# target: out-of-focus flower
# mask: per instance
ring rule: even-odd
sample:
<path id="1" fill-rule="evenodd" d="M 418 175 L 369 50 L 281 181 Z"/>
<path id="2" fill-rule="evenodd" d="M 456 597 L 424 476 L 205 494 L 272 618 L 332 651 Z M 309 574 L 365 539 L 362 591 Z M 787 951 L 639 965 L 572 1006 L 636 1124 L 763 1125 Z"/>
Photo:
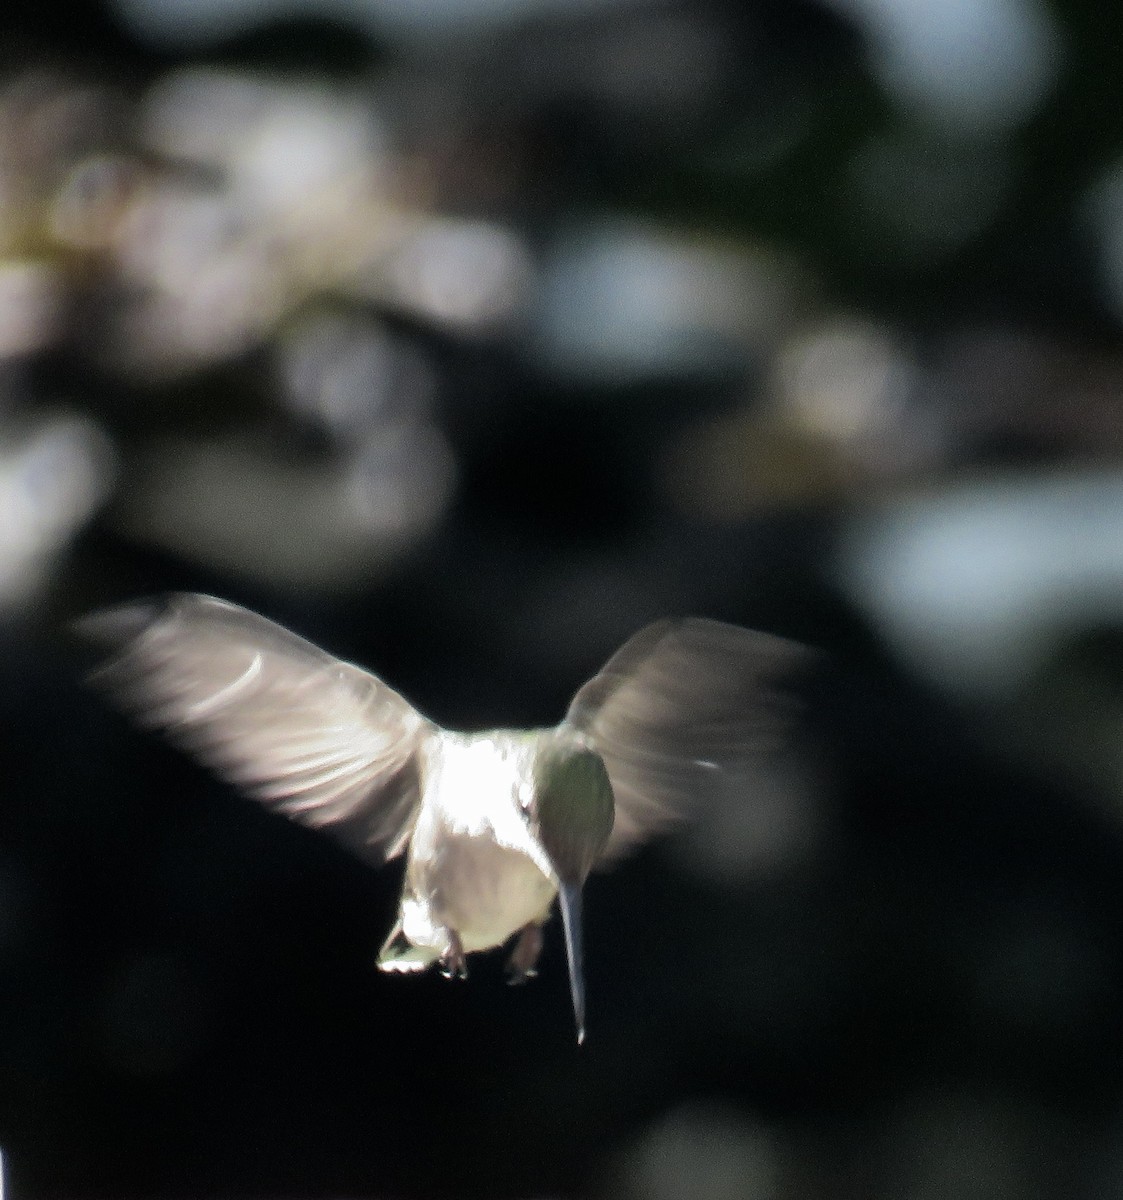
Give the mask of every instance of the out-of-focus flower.
<path id="1" fill-rule="evenodd" d="M 58 415 L 22 431 L 10 430 L 0 441 L 0 604 L 11 605 L 28 601 L 44 581 L 55 558 L 107 497 L 114 468 L 114 455 L 109 440 L 98 426 L 82 417 Z"/>
<path id="2" fill-rule="evenodd" d="M 169 163 L 134 200 L 118 230 L 119 313 L 107 351 L 112 363 L 142 378 L 175 375 L 241 352 L 261 341 L 285 312 L 314 290 L 327 288 L 387 234 L 389 218 L 381 221 L 383 154 L 378 116 L 366 101 L 310 85 L 287 84 L 214 71 L 194 70 L 170 75 L 147 97 L 142 123 L 146 143 Z"/>
<path id="3" fill-rule="evenodd" d="M 51 205 L 49 218 L 51 234 L 62 245 L 88 251 L 110 249 L 117 241 L 120 226 L 141 183 L 142 173 L 139 164 L 124 155 L 94 154 L 78 161 L 63 180 Z"/>
<path id="4" fill-rule="evenodd" d="M 168 548 L 191 560 L 234 575 L 280 585 L 330 591 L 366 582 L 386 569 L 442 515 L 455 479 L 453 457 L 440 433 L 428 425 L 390 426 L 343 458 L 329 456 L 294 459 L 291 455 L 273 452 L 245 436 L 211 439 L 167 438 L 151 443 L 134 465 L 133 482 L 116 507 L 119 526 L 127 535 Z"/>
<path id="5" fill-rule="evenodd" d="M 1107 472 L 1038 479 L 998 477 L 942 490 L 932 495 L 887 501 L 855 517 L 839 548 L 838 573 L 844 588 L 908 666 L 975 711 L 985 712 L 992 741 L 1015 759 L 1064 776 L 1116 807 L 1123 798 L 1123 475 Z"/>
<path id="6" fill-rule="evenodd" d="M 909 345 L 889 329 L 858 320 L 832 317 L 797 327 L 776 349 L 761 393 L 729 412 L 704 417 L 667 449 L 663 465 L 664 486 L 680 508 L 726 522 L 774 507 L 841 498 L 864 484 L 894 479 L 939 460 L 944 447 L 940 429 L 916 401 L 920 375 Z"/>
<path id="7" fill-rule="evenodd" d="M 828 0 L 834 7 L 858 21 L 868 36 L 881 80 L 899 102 L 944 125 L 972 130 L 992 130 L 1014 128 L 1030 116 L 1056 82 L 1062 57 L 1061 34 L 1048 9 L 1037 0 Z"/>
<path id="8" fill-rule="evenodd" d="M 791 309 L 795 282 L 781 262 L 734 247 L 709 244 L 642 224 L 615 223 L 589 225 L 559 238 L 548 255 L 529 348 L 537 363 L 563 377 L 587 383 L 627 385 L 656 378 L 703 380 L 734 376 L 743 371 L 751 353 L 772 344 Z"/>
<path id="9" fill-rule="evenodd" d="M 761 413 L 750 407 L 740 407 L 729 413 L 704 417 L 668 445 L 660 463 L 661 484 L 672 503 L 683 511 L 717 522 L 737 522 L 759 513 L 839 499 L 866 478 L 864 471 L 827 439 L 810 433 L 773 413 Z"/>
<path id="10" fill-rule="evenodd" d="M 136 481 L 117 509 L 122 526 L 130 535 L 168 547 L 194 560 L 255 579 L 328 590 L 368 581 L 432 528 L 444 513 L 455 486 L 456 468 L 453 452 L 431 412 L 435 381 L 431 368 L 419 353 L 363 315 L 320 310 L 289 325 L 274 352 L 276 395 L 305 429 L 328 441 L 326 449 L 313 451 L 305 441 L 289 439 L 287 448 L 256 441 L 247 430 L 204 440 L 159 440 L 139 456 Z"/>
<path id="11" fill-rule="evenodd" d="M 849 593 L 874 620 L 888 641 L 919 671 L 958 694 L 997 697 L 1010 694 L 1021 685 L 1063 632 L 1078 627 L 1123 627 L 1123 477 L 1113 472 L 1029 479 L 996 477 L 941 490 L 932 495 L 885 501 L 857 516 L 839 551 L 839 573 Z"/>
<path id="12" fill-rule="evenodd" d="M 355 291 L 443 327 L 469 334 L 504 328 L 521 317 L 533 295 L 534 267 L 522 239 L 514 232 L 492 222 L 435 218 L 418 223 L 411 232 L 403 229 L 400 241 L 383 261 L 369 261 L 360 265 L 351 285 Z"/>
<path id="13" fill-rule="evenodd" d="M 792 424 L 876 463 L 884 464 L 889 442 L 904 440 L 902 427 L 907 401 L 914 384 L 915 368 L 905 347 L 887 329 L 854 320 L 834 320 L 806 328 L 787 341 L 777 357 L 774 374 L 775 407 L 787 414 Z"/>
<path id="14" fill-rule="evenodd" d="M 472 336 L 518 316 L 532 278 L 529 256 L 519 236 L 495 223 L 432 214 L 405 196 L 378 107 L 365 92 L 198 68 L 168 76 L 147 96 L 142 123 L 146 144 L 161 155 L 166 167 L 137 191 L 116 229 L 117 311 L 104 352 L 112 366 L 144 381 L 175 377 L 243 353 L 268 339 L 286 316 L 310 299 L 328 294 L 353 296 Z"/>
<path id="15" fill-rule="evenodd" d="M 0 247 L 21 254 L 48 250 L 50 200 L 77 162 L 93 153 L 105 152 L 119 134 L 114 128 L 120 103 L 109 91 L 83 83 L 60 72 L 30 69 L 0 81 Z"/>
<path id="16" fill-rule="evenodd" d="M 431 403 L 437 385 L 433 370 L 421 354 L 368 318 L 327 311 L 314 312 L 291 324 L 278 341 L 274 356 L 279 395 L 300 418 L 342 443 L 356 446 L 389 426 L 412 425 L 431 420 Z"/>
<path id="17" fill-rule="evenodd" d="M 60 309 L 64 290 L 64 281 L 59 270 L 40 260 L 27 260 L 0 261 L 0 360 L 22 356 L 42 349 L 53 340 L 57 332 Z"/>

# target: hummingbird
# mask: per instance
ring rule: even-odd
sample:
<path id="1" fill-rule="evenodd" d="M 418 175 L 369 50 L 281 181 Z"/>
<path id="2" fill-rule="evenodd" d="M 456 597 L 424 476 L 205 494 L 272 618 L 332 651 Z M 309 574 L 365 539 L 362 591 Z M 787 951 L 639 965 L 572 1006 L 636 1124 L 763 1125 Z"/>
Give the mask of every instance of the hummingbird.
<path id="1" fill-rule="evenodd" d="M 560 908 L 578 1043 L 586 1036 L 581 891 L 590 873 L 679 819 L 721 786 L 736 786 L 749 760 L 766 752 L 787 725 L 792 706 L 784 685 L 810 652 L 797 642 L 709 619 L 664 619 L 641 629 L 578 691 L 560 723 L 550 728 L 457 732 L 439 727 L 374 674 L 333 656 L 262 616 L 213 596 L 181 594 L 120 605 L 79 619 L 77 630 L 109 653 L 89 678 L 145 727 L 154 728 L 264 805 L 308 826 L 327 831 L 374 866 L 406 856 L 398 917 L 377 958 L 383 972 L 415 973 L 437 964 L 447 977 L 467 977 L 467 955 L 511 943 L 508 978 L 517 984 L 534 976 L 554 900 Z"/>

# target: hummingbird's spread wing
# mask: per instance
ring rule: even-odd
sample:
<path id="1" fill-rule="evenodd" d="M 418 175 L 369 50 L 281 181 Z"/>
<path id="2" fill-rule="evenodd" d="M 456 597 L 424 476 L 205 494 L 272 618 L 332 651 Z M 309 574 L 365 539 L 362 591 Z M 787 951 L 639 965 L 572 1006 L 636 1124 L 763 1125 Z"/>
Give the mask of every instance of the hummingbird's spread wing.
<path id="1" fill-rule="evenodd" d="M 750 775 L 753 762 L 779 745 L 797 707 L 787 684 L 816 657 L 808 648 L 783 638 L 710 620 L 692 618 L 657 622 L 636 633 L 574 697 L 565 722 L 589 736 L 604 761 L 616 800 L 615 825 L 603 858 L 610 860 L 682 815 L 717 789 L 736 785 Z"/>
<path id="2" fill-rule="evenodd" d="M 90 680 L 112 693 L 141 724 L 165 730 L 171 739 L 268 806 L 307 825 L 326 828 L 367 859 L 381 862 L 403 851 L 411 832 L 419 802 L 418 751 L 435 728 L 399 695 L 370 673 L 334 658 L 279 626 L 238 606 L 201 595 L 179 595 L 165 601 L 131 604 L 87 617 L 77 624 L 80 633 L 115 650 L 114 656 Z"/>

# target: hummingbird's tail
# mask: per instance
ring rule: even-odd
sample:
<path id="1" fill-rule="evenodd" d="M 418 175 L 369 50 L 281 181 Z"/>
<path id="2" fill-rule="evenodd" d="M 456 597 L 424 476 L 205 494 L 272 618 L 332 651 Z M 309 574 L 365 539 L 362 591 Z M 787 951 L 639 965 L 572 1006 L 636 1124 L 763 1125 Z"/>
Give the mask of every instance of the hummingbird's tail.
<path id="1" fill-rule="evenodd" d="M 401 920 L 394 928 L 381 950 L 376 964 L 380 970 L 397 973 L 412 973 L 424 970 L 439 957 L 438 953 L 430 947 L 418 946 L 409 941 L 402 929 Z"/>

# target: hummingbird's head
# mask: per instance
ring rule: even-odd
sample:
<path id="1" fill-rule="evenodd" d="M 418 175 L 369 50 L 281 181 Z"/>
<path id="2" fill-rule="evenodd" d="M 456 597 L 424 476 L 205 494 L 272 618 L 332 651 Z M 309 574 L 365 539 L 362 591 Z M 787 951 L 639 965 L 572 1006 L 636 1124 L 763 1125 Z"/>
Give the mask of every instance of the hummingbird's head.
<path id="1" fill-rule="evenodd" d="M 559 902 L 563 919 L 572 998 L 579 1042 L 583 1041 L 585 1029 L 585 998 L 582 958 L 581 901 L 582 886 L 609 839 L 614 823 L 614 796 L 602 758 L 592 750 L 584 736 L 561 730 L 540 738 L 534 761 L 532 794 L 527 816 L 559 882 Z"/>
<path id="2" fill-rule="evenodd" d="M 528 814 L 540 842 L 559 880 L 565 884 L 580 887 L 601 854 L 612 830 L 614 821 L 614 798 L 608 775 L 601 757 L 590 748 L 583 737 L 560 734 L 541 740 L 534 762 L 532 798 Z"/>

